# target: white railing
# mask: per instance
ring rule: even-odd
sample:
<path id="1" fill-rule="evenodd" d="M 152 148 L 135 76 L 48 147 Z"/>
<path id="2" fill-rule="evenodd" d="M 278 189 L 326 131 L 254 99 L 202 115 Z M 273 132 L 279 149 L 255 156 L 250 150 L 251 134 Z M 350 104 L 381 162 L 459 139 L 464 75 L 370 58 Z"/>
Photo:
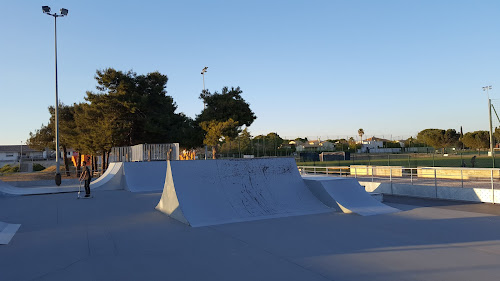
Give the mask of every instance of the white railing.
<path id="1" fill-rule="evenodd" d="M 365 189 L 368 186 L 386 186 L 382 193 L 423 197 L 496 203 L 500 203 L 500 188 L 495 188 L 500 185 L 500 169 L 476 168 L 465 168 L 459 167 L 455 168 L 429 167 L 412 168 L 381 166 L 359 166 L 342 167 L 298 166 L 299 172 L 303 175 L 311 174 L 331 176 L 352 177 L 356 178 L 365 185 Z"/>
<path id="2" fill-rule="evenodd" d="M 413 168 L 382 166 L 363 166 L 362 165 L 349 167 L 345 166 L 332 167 L 312 166 L 298 166 L 299 172 L 303 175 L 309 174 L 359 178 L 362 180 L 390 182 L 393 183 L 402 183 L 414 185 L 432 185 L 436 186 L 440 185 L 458 187 L 475 187 L 495 189 L 495 186 L 500 184 L 500 169 L 482 168 L 466 168 L 458 167 L 454 168 L 448 167 L 425 167 Z"/>

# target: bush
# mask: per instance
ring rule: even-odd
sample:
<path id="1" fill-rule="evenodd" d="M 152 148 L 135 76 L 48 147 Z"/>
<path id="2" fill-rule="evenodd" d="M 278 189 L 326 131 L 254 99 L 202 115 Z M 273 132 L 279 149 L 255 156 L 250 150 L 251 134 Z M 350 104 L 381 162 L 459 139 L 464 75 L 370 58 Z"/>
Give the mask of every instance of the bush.
<path id="1" fill-rule="evenodd" d="M 33 171 L 40 171 L 45 170 L 45 167 L 43 165 L 36 163 L 34 163 L 33 166 Z"/>
<path id="2" fill-rule="evenodd" d="M 12 166 L 8 164 L 6 165 L 1 168 L 0 169 L 0 173 L 12 173 L 19 172 L 19 166 Z"/>

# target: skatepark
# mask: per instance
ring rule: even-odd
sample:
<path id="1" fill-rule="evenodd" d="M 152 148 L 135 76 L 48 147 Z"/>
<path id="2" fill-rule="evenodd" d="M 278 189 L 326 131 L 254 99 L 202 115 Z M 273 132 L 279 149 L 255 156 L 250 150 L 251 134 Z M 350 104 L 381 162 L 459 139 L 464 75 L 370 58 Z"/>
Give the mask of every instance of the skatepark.
<path id="1" fill-rule="evenodd" d="M 2 280 L 266 280 L 496 280 L 500 270 L 499 207 L 495 205 L 386 196 L 383 203 L 367 192 L 356 179 L 318 176 L 301 176 L 292 158 L 265 158 L 242 160 L 120 162 L 111 163 L 106 172 L 91 183 L 93 199 L 77 200 L 78 186 L 57 187 L 16 187 L 0 182 L 0 275 Z"/>

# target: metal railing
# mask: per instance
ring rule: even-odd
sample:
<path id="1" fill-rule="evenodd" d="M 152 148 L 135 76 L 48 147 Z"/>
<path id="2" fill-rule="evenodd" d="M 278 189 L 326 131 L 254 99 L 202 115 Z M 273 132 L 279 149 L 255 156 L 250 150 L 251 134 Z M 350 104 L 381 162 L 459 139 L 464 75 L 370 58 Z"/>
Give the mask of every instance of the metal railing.
<path id="1" fill-rule="evenodd" d="M 480 168 L 463 168 L 459 167 L 455 168 L 429 167 L 412 168 L 380 166 L 355 166 L 347 167 L 343 166 L 337 167 L 305 166 L 298 166 L 299 171 L 303 176 L 308 174 L 357 178 L 361 181 L 381 182 L 382 183 L 386 182 L 398 184 L 454 187 L 465 188 L 480 188 L 495 189 L 500 183 L 500 169 Z"/>

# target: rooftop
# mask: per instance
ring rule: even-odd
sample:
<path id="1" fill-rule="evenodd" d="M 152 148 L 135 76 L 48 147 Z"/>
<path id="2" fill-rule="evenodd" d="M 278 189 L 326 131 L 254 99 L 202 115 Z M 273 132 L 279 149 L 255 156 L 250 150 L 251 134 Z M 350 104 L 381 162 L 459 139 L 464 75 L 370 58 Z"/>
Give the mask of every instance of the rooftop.
<path id="1" fill-rule="evenodd" d="M 9 152 L 20 153 L 21 151 L 21 145 L 0 145 L 0 152 Z M 30 152 L 35 152 L 38 150 L 34 150 L 32 149 L 27 145 L 22 145 L 22 149 L 23 153 Z"/>

